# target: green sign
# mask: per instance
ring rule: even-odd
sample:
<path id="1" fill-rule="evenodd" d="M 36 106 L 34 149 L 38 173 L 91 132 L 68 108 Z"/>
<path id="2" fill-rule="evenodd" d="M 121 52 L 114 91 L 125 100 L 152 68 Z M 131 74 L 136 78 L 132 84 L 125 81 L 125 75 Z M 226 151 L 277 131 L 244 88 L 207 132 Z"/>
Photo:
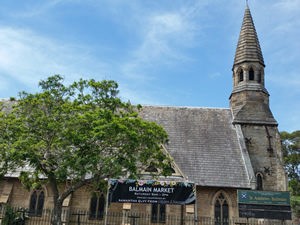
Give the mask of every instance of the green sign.
<path id="1" fill-rule="evenodd" d="M 238 203 L 241 204 L 250 204 L 269 205 L 290 205 L 290 196 L 289 192 L 276 192 L 260 191 L 240 190 L 238 190 Z"/>

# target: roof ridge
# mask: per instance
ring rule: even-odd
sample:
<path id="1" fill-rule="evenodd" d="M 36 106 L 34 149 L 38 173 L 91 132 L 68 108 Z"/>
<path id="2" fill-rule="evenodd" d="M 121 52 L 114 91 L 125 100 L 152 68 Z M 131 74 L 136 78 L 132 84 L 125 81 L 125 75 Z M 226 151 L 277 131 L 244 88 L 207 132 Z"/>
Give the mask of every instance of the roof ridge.
<path id="1" fill-rule="evenodd" d="M 180 108 L 184 109 L 182 108 L 193 109 L 213 109 L 222 110 L 227 109 L 225 110 L 230 110 L 229 106 L 228 108 L 218 107 L 208 107 L 202 106 L 204 107 L 200 106 L 180 106 L 164 105 L 145 105 L 141 104 L 142 107 L 149 107 L 164 108 Z"/>

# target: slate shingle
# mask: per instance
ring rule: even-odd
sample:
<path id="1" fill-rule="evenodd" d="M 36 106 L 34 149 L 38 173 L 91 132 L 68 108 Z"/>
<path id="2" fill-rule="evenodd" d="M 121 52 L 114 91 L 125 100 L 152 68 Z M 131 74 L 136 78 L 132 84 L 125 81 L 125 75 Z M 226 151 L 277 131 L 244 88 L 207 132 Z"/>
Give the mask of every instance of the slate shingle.
<path id="1" fill-rule="evenodd" d="M 243 62 L 258 62 L 262 65 L 264 66 L 264 61 L 261 49 L 254 24 L 249 7 L 246 7 L 243 22 L 240 33 L 234 60 L 234 65 L 237 65 Z"/>
<path id="2" fill-rule="evenodd" d="M 169 137 L 169 142 L 165 147 L 174 159 L 180 169 L 189 180 L 201 186 L 227 187 L 244 188 L 249 188 L 250 185 L 238 140 L 236 128 L 232 123 L 232 114 L 230 109 L 206 108 L 171 107 L 149 106 L 144 106 L 140 115 L 146 120 L 153 121 L 163 126 L 168 133 Z"/>

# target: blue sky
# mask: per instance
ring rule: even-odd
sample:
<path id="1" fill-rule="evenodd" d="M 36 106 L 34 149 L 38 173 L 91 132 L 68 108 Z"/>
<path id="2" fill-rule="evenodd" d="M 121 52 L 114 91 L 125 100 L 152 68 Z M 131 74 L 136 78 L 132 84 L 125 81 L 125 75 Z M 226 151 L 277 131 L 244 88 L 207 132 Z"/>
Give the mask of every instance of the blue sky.
<path id="1" fill-rule="evenodd" d="M 2 0 L 0 10 L 0 98 L 16 97 L 20 91 L 36 92 L 38 81 L 54 74 L 60 74 L 64 76 L 67 83 L 83 78 L 86 79 L 93 78 L 97 80 L 110 79 L 117 81 L 120 86 L 120 95 L 124 100 L 147 105 L 157 105 L 229 108 L 229 98 L 232 88 L 232 64 L 246 3 L 242 0 L 90 0 L 54 0 L 50 1 L 36 0 Z M 279 124 L 279 130 L 291 131 L 300 129 L 300 0 L 249 0 L 249 5 L 254 21 L 265 60 L 266 87 L 270 94 L 271 109 Z"/>

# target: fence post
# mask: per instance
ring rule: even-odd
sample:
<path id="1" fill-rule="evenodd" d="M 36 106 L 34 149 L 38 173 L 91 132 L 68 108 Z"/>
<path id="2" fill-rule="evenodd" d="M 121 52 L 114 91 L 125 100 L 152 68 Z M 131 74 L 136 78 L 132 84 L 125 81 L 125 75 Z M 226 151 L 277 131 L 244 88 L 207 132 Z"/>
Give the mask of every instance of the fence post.
<path id="1" fill-rule="evenodd" d="M 198 210 L 197 197 L 197 187 L 194 183 L 194 187 L 193 188 L 195 192 L 195 197 L 194 212 L 194 222 L 195 220 L 194 224 L 197 225 L 198 223 L 198 215 L 197 208 Z"/>
<path id="2" fill-rule="evenodd" d="M 110 185 L 110 181 L 108 178 L 107 183 L 107 188 L 106 199 L 105 210 L 104 225 L 107 225 L 108 209 L 109 201 L 109 195 Z"/>

